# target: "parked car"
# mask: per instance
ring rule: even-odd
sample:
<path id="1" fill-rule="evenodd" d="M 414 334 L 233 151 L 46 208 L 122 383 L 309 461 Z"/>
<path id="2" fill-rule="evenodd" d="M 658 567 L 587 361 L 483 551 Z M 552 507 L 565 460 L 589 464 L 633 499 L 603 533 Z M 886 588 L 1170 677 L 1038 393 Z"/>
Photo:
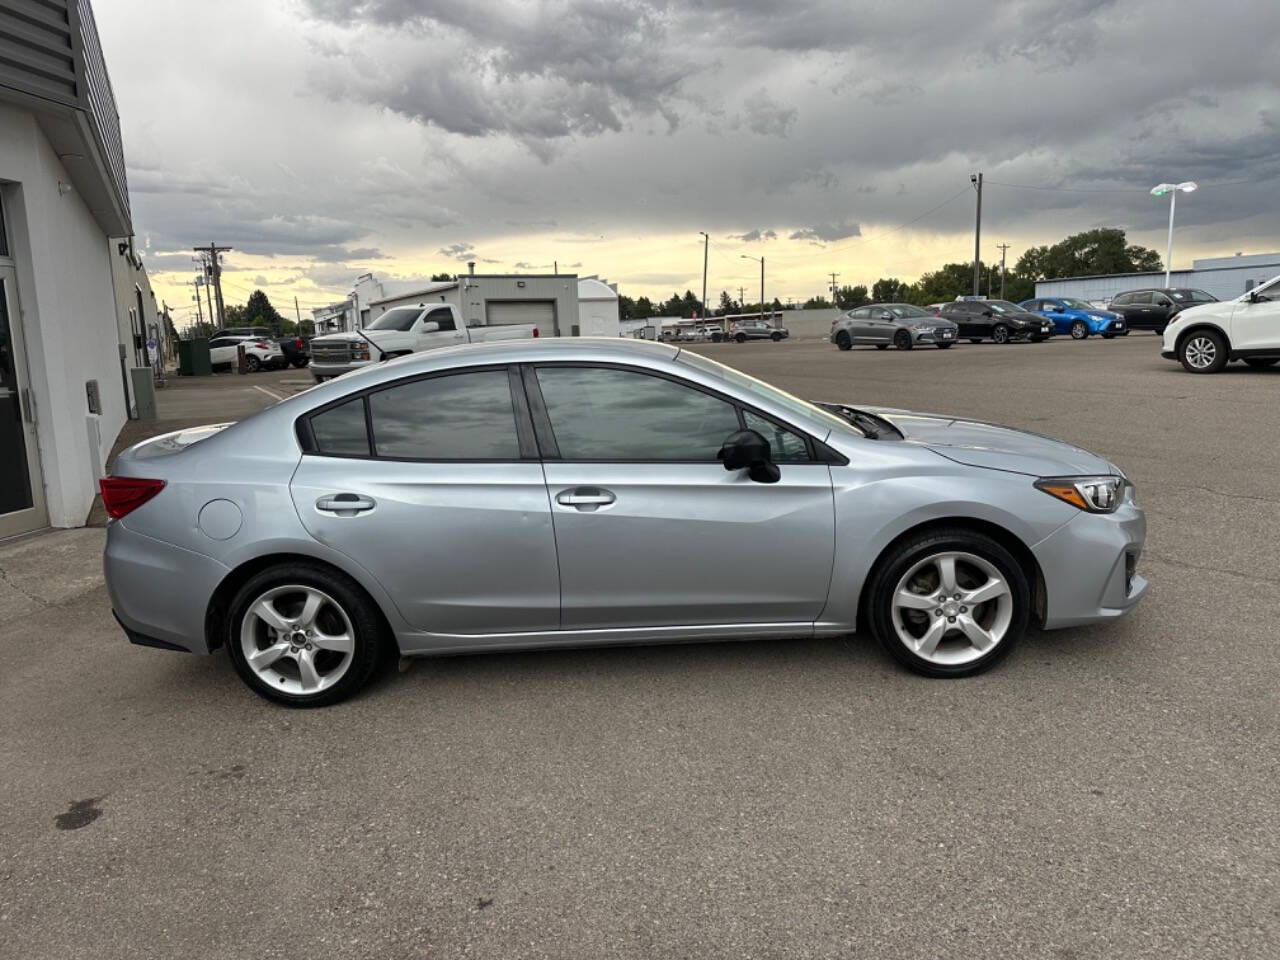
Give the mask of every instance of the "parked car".
<path id="1" fill-rule="evenodd" d="M 934 345 L 940 349 L 949 348 L 958 338 L 958 327 L 952 320 L 935 316 L 925 309 L 908 304 L 884 303 L 859 307 L 838 316 L 833 320 L 830 339 L 840 350 L 848 350 L 859 344 L 873 345 L 882 351 L 892 345 L 901 350 L 911 349 L 914 345 Z"/>
<path id="2" fill-rule="evenodd" d="M 213 332 L 210 336 L 209 340 L 231 337 L 245 337 L 268 338 L 274 337 L 274 333 L 269 327 L 261 326 L 239 326 L 241 327 L 223 328 Z"/>
<path id="3" fill-rule="evenodd" d="M 991 667 L 1007 655 L 1033 620 L 1046 629 L 1113 620 L 1135 608 L 1148 586 L 1136 571 L 1146 524 L 1125 474 L 1102 457 L 1037 434 L 952 417 L 807 402 L 685 349 L 641 341 L 556 338 L 437 350 L 362 370 L 287 399 L 247 420 L 156 437 L 122 451 L 101 487 L 109 515 L 104 567 L 112 608 L 133 643 L 201 653 L 224 647 L 241 678 L 260 695 L 299 707 L 340 701 L 367 682 L 384 646 L 403 656 L 694 639 L 839 636 L 865 626 L 902 665 L 928 676 L 959 677 Z M 768 589 L 728 559 L 768 554 Z"/>
<path id="4" fill-rule="evenodd" d="M 1101 335 L 1105 339 L 1128 335 L 1127 323 L 1122 316 L 1075 298 L 1032 298 L 1018 304 L 1025 309 L 1049 318 L 1053 323 L 1055 333 L 1068 333 L 1073 339 L 1082 340 L 1093 334 Z"/>
<path id="5" fill-rule="evenodd" d="M 317 382 L 346 373 L 366 365 L 414 353 L 464 344 L 495 340 L 537 338 L 540 332 L 535 324 L 522 324 L 466 327 L 457 306 L 437 303 L 391 308 L 358 332 L 336 333 L 314 338 L 310 346 L 310 371 Z"/>
<path id="6" fill-rule="evenodd" d="M 1110 311 L 1123 316 L 1129 329 L 1150 329 L 1162 334 L 1169 321 L 1182 309 L 1206 303 L 1218 302 L 1216 298 L 1205 291 L 1193 288 L 1151 288 L 1124 292 L 1113 298 L 1108 305 Z"/>
<path id="7" fill-rule="evenodd" d="M 234 366 L 238 361 L 238 348 L 243 344 L 245 351 L 245 368 L 248 373 L 256 372 L 261 369 L 273 369 L 285 367 L 288 363 L 279 345 L 272 339 L 264 337 L 237 335 L 226 335 L 209 341 L 211 367 Z"/>
<path id="8" fill-rule="evenodd" d="M 749 340 L 767 339 L 776 342 L 789 337 L 788 329 L 780 325 L 776 326 L 761 320 L 747 320 L 733 324 L 726 337 L 740 344 Z"/>
<path id="9" fill-rule="evenodd" d="M 1247 365 L 1258 368 L 1272 367 L 1280 361 L 1280 275 L 1266 283 L 1233 300 L 1205 303 L 1179 310 L 1168 323 L 1163 332 L 1162 357 L 1179 361 L 1187 371 L 1194 373 L 1217 373 L 1232 360 L 1243 360 Z"/>
<path id="10" fill-rule="evenodd" d="M 1052 322 L 1013 303 L 1002 300 L 961 300 L 943 304 L 939 315 L 955 322 L 959 329 L 958 335 L 975 343 L 988 339 L 1001 344 L 1016 340 L 1043 341 L 1052 336 L 1053 330 Z"/>
<path id="11" fill-rule="evenodd" d="M 298 336 L 282 337 L 276 340 L 287 362 L 296 368 L 306 367 L 310 360 L 309 347 L 306 340 Z"/>

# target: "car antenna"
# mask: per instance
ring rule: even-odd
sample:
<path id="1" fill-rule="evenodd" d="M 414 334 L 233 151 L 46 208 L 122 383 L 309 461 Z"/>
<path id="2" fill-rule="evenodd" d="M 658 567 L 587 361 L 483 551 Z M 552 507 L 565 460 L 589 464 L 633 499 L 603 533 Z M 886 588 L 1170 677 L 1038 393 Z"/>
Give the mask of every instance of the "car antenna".
<path id="1" fill-rule="evenodd" d="M 377 344 L 372 339 L 367 337 L 360 328 L 355 328 L 354 332 L 367 342 L 373 346 L 378 350 L 380 355 L 379 362 L 381 362 L 387 359 L 386 351 Z"/>

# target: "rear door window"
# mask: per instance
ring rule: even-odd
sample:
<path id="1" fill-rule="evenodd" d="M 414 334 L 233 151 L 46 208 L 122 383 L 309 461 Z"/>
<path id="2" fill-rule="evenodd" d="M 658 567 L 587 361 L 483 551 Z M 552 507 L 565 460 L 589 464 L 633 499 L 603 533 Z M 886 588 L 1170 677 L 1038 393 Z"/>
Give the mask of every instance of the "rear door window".
<path id="1" fill-rule="evenodd" d="M 505 369 L 467 372 L 406 382 L 369 394 L 370 417 L 373 429 L 373 452 L 378 457 L 419 460 L 520 460 L 518 435 L 508 373 Z"/>
<path id="2" fill-rule="evenodd" d="M 334 456 L 355 456 L 368 457 L 370 452 L 363 397 L 357 397 L 311 417 L 311 427 L 318 452 Z"/>

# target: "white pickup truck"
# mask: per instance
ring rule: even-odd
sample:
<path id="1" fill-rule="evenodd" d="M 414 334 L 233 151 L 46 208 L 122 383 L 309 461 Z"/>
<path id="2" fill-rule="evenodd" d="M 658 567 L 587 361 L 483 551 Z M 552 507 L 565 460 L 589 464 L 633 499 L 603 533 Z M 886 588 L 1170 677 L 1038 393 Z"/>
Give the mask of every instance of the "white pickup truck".
<path id="1" fill-rule="evenodd" d="M 449 304 L 432 304 L 397 307 L 388 310 L 359 332 L 335 333 L 314 338 L 310 345 L 311 356 L 310 371 L 318 382 L 367 365 L 406 354 L 461 344 L 500 340 L 537 338 L 540 330 L 533 324 L 466 327 L 456 306 Z"/>

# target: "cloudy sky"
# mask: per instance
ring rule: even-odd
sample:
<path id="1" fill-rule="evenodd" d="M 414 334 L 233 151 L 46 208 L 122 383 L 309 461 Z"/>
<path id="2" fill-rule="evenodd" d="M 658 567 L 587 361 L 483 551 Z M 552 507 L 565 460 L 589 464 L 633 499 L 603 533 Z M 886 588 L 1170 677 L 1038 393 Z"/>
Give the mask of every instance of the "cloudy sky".
<path id="1" fill-rule="evenodd" d="M 1273 0 L 1102 0 L 938 0 L 932 3 L 751 0 L 188 0 L 94 0 L 121 115 L 136 230 L 159 296 L 188 308 L 191 246 L 212 241 L 233 246 L 224 283 L 231 303 L 262 285 L 281 309 L 297 297 L 303 310 L 341 297 L 362 271 L 400 280 L 462 269 L 473 258 L 480 272 L 563 270 L 605 276 L 633 297 L 701 287 L 702 229 L 711 235 L 709 290 L 755 288 L 759 269 L 741 255 L 766 257 L 768 296 L 803 298 L 822 292 L 833 270 L 845 284 L 916 275 L 945 261 L 971 259 L 974 198 L 969 173 L 985 171 L 983 257 L 996 260 L 1002 240 L 1010 254 L 1093 226 L 1118 225 L 1163 253 L 1167 206 L 1145 192 L 1161 180 L 1197 179 L 1204 187 L 1179 205 L 1175 266 L 1194 256 L 1280 250 L 1280 5 Z"/>

